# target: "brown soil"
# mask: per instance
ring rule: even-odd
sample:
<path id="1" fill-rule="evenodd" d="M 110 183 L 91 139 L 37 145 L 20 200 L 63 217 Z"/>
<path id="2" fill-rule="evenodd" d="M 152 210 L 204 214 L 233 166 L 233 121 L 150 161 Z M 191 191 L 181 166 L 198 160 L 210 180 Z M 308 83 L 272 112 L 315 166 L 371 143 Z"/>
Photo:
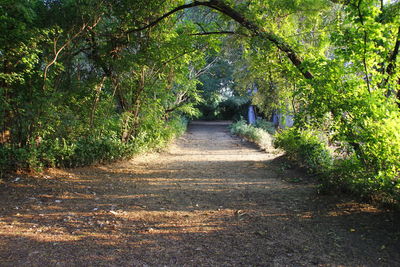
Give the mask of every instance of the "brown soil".
<path id="1" fill-rule="evenodd" d="M 0 190 L 0 266 L 400 266 L 400 218 L 398 214 L 336 196 L 321 196 L 316 194 L 316 183 L 299 170 L 289 168 L 277 153 L 265 153 L 250 144 L 230 135 L 225 122 L 196 122 L 191 124 L 187 133 L 163 153 L 145 155 L 129 161 L 103 166 L 61 170 L 55 169 L 40 175 L 18 175 L 2 183 Z"/>

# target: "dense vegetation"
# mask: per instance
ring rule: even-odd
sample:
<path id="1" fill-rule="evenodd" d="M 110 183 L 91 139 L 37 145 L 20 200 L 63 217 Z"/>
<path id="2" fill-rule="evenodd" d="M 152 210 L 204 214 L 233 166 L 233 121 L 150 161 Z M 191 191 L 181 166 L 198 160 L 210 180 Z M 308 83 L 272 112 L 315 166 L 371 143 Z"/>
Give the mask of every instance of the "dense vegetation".
<path id="1" fill-rule="evenodd" d="M 199 76 L 200 83 L 198 89 L 200 90 L 203 101 L 197 106 L 201 113 L 200 119 L 209 120 L 240 120 L 241 117 L 246 117 L 248 108 L 250 104 L 250 99 L 248 95 L 244 95 L 239 90 L 235 90 L 236 86 L 234 74 L 237 70 L 235 65 L 237 64 L 240 59 L 237 49 L 233 49 L 225 44 L 221 44 L 222 51 L 219 51 L 219 55 L 209 57 L 209 67 L 206 72 Z"/>
<path id="2" fill-rule="evenodd" d="M 248 124 L 246 120 L 241 120 L 233 123 L 230 125 L 230 129 L 231 133 L 239 136 L 251 142 L 255 143 L 262 149 L 267 151 L 273 149 L 273 139 L 272 135 L 276 132 L 273 124 L 265 120 L 259 119 L 254 125 Z"/>
<path id="3" fill-rule="evenodd" d="M 183 129 L 182 116 L 201 116 L 196 107 L 209 108 L 211 118 L 232 117 L 244 107 L 249 96 L 266 117 L 277 111 L 295 115 L 295 128 L 279 135 L 278 144 L 294 157 L 299 151 L 306 159 L 302 164 L 308 164 L 311 156 L 324 159 L 311 161 L 312 169 L 321 170 L 320 165 L 330 173 L 330 183 L 368 194 L 383 194 L 392 199 L 399 199 L 400 143 L 399 83 L 400 1 L 356 0 L 323 0 L 245 1 L 231 0 L 187 1 L 123 0 L 119 1 L 67 0 L 2 0 L 0 4 L 0 133 L 0 171 L 24 167 L 61 166 L 75 166 L 127 157 L 141 150 L 160 146 Z M 335 148 L 333 162 L 327 154 L 326 146 Z M 214 93 L 215 84 L 219 84 L 219 95 Z M 220 111 L 212 114 L 217 106 Z M 317 132 L 318 140 L 313 137 Z"/>
<path id="4" fill-rule="evenodd" d="M 1 114 L 0 119 L 1 129 L 0 170 L 56 166 L 76 166 L 126 157 L 143 150 L 161 146 L 175 135 L 183 130 L 185 125 L 182 115 L 192 115 L 196 112 L 193 106 L 199 99 L 196 73 L 200 71 L 205 59 L 204 51 L 210 44 L 188 35 L 193 27 L 181 19 L 167 20 L 156 27 L 146 30 L 134 30 L 171 8 L 169 4 L 161 5 L 156 1 L 147 1 L 140 6 L 140 2 L 125 1 L 115 3 L 104 1 L 1 1 L 1 24 L 0 51 L 1 57 L 0 92 Z"/>

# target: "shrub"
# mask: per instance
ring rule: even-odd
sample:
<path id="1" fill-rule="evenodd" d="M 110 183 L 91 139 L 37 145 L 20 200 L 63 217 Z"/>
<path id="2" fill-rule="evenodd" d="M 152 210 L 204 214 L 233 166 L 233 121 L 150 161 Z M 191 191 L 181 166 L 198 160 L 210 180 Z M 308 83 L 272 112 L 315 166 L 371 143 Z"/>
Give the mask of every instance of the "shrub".
<path id="1" fill-rule="evenodd" d="M 316 131 L 310 130 L 301 130 L 294 128 L 289 128 L 275 135 L 274 145 L 278 148 L 285 150 L 288 157 L 306 169 L 311 173 L 324 173 L 329 172 L 333 164 L 333 158 L 332 154 L 328 148 L 327 142 L 322 138 L 322 134 Z"/>
<path id="2" fill-rule="evenodd" d="M 287 129 L 275 135 L 275 146 L 284 150 L 289 158 L 312 173 L 318 174 L 321 182 L 320 191 L 328 192 L 337 191 L 342 191 L 349 192 L 362 198 L 397 205 L 400 203 L 400 193 L 399 170 L 400 161 L 398 139 L 395 137 L 399 133 L 395 130 L 398 124 L 389 124 L 376 126 L 374 131 L 367 133 L 364 131 L 358 131 L 362 138 L 368 139 L 368 142 L 359 142 L 358 151 L 350 150 L 345 154 L 340 154 L 334 158 L 322 133 L 314 130 L 301 130 L 294 128 Z"/>
<path id="3" fill-rule="evenodd" d="M 2 144 L 0 146 L 0 179 L 4 174 L 4 173 L 10 170 L 11 166 L 10 166 L 12 161 L 11 160 L 12 150 L 9 146 Z"/>
<path id="4" fill-rule="evenodd" d="M 271 149 L 272 147 L 272 136 L 266 131 L 260 128 L 257 128 L 249 124 L 244 120 L 241 120 L 237 122 L 232 124 L 231 123 L 230 129 L 232 134 L 234 134 L 242 137 L 246 139 L 251 142 L 255 143 L 261 147 L 263 149 Z"/>
<path id="5" fill-rule="evenodd" d="M 184 133 L 187 125 L 187 120 L 180 117 L 176 117 L 168 121 L 164 121 L 163 128 L 158 125 L 153 128 L 143 129 L 138 137 L 130 142 L 124 143 L 115 132 L 111 131 L 98 135 L 95 134 L 86 136 L 82 136 L 75 139 L 56 138 L 43 140 L 40 144 L 36 144 L 33 139 L 26 147 L 18 148 L 8 145 L 0 145 L 0 177 L 6 172 L 12 171 L 16 169 L 34 169 L 39 170 L 45 167 L 74 167 L 113 161 L 130 157 L 145 150 L 158 149 L 164 147 L 171 139 Z"/>
<path id="6" fill-rule="evenodd" d="M 257 128 L 260 128 L 272 135 L 274 135 L 276 130 L 273 123 L 264 119 L 257 119 L 255 125 L 253 125 Z"/>
<path id="7" fill-rule="evenodd" d="M 400 203 L 400 119 L 396 116 L 391 117 L 386 115 L 387 118 L 379 120 L 373 119 L 366 117 L 359 121 L 359 127 L 353 127 L 353 142 L 359 145 L 348 156 L 342 159 L 338 159 L 329 181 L 330 184 L 334 184 L 352 192 L 364 198 L 368 198 L 379 199 L 379 201 L 394 203 Z"/>

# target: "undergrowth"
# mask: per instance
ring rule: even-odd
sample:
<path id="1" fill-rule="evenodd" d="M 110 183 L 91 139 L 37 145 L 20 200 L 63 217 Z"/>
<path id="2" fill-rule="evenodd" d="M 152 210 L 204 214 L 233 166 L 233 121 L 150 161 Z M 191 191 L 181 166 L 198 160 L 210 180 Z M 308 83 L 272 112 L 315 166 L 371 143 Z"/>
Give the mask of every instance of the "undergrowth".
<path id="1" fill-rule="evenodd" d="M 305 168 L 310 173 L 320 174 L 329 172 L 333 165 L 333 157 L 330 150 L 328 148 L 327 141 L 323 137 L 322 133 L 316 131 L 308 130 L 300 131 L 294 128 L 292 128 L 282 131 L 275 135 L 274 146 L 285 150 L 289 159 L 295 162 L 300 166 Z"/>
<path id="2" fill-rule="evenodd" d="M 274 147 L 284 150 L 288 159 L 311 174 L 315 175 L 320 179 L 319 192 L 322 193 L 343 192 L 348 193 L 365 200 L 400 208 L 400 185 L 398 169 L 400 162 L 395 160 L 398 155 L 397 153 L 388 154 L 383 150 L 390 147 L 392 152 L 394 148 L 387 144 L 381 144 L 381 154 L 386 156 L 376 155 L 376 159 L 386 164 L 381 164 L 382 168 L 372 168 L 372 164 L 361 157 L 352 148 L 349 143 L 347 151 L 336 151 L 329 142 L 327 134 L 322 131 L 310 129 L 289 128 L 280 131 L 271 136 L 275 129 L 268 123 L 264 121 L 258 122 L 254 125 L 249 125 L 244 119 L 230 125 L 231 132 L 249 141 L 257 144 L 264 149 L 268 149 Z M 368 147 L 361 147 L 364 153 L 368 152 Z M 374 159 L 370 155 L 369 159 Z"/>
<path id="3" fill-rule="evenodd" d="M 136 154 L 146 151 L 164 148 L 169 141 L 185 132 L 187 124 L 186 120 L 178 117 L 169 121 L 165 121 L 163 127 L 156 127 L 144 129 L 133 139 L 128 142 L 123 142 L 119 136 L 114 132 L 103 133 L 102 136 L 93 135 L 81 136 L 75 139 L 71 139 L 59 138 L 44 140 L 39 144 L 33 140 L 26 146 L 22 148 L 14 147 L 10 145 L 2 145 L 0 148 L 0 178 L 4 173 L 18 169 L 32 169 L 39 170 L 49 167 L 75 167 L 99 163 L 104 163 L 131 157 Z"/>
<path id="4" fill-rule="evenodd" d="M 285 150 L 287 156 L 291 160 L 311 173 L 316 174 L 320 179 L 320 183 L 319 191 L 323 193 L 336 192 L 344 192 L 349 193 L 366 200 L 388 205 L 399 208 L 400 206 L 400 190 L 399 175 L 396 171 L 400 162 L 395 162 L 385 168 L 377 169 L 373 168 L 353 151 L 349 151 L 345 153 L 334 151 L 329 145 L 326 136 L 321 132 L 314 130 L 302 130 L 294 128 L 290 128 L 282 131 L 275 135 L 274 145 L 278 148 Z M 391 155 L 387 155 L 387 161 L 392 161 L 396 154 Z M 382 145 L 381 150 L 386 149 Z"/>
<path id="5" fill-rule="evenodd" d="M 251 142 L 256 143 L 259 147 L 263 149 L 268 150 L 273 148 L 272 143 L 272 137 L 271 133 L 273 128 L 268 122 L 259 120 L 254 126 L 249 124 L 245 120 L 241 120 L 230 125 L 231 133 L 239 136 Z"/>

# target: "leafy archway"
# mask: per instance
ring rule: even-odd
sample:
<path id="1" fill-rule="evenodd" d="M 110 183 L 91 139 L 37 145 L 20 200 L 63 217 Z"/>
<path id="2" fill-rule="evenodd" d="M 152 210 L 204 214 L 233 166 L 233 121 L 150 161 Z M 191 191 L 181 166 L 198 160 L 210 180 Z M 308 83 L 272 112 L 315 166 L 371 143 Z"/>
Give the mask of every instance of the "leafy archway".
<path id="1" fill-rule="evenodd" d="M 195 106 L 201 99 L 198 89 L 199 75 L 208 68 L 207 56 L 227 47 L 240 55 L 240 60 L 232 66 L 237 90 L 247 90 L 250 84 L 258 87 L 252 101 L 266 113 L 279 109 L 296 114 L 298 134 L 305 128 L 317 129 L 342 150 L 353 175 L 367 177 L 379 182 L 379 186 L 398 188 L 397 180 L 400 160 L 399 81 L 398 61 L 399 45 L 399 1 L 354 0 L 338 1 L 319 0 L 251 1 L 219 0 L 197 1 L 142 1 L 138 0 L 104 1 L 85 0 L 7 1 L 1 3 L 1 26 L 0 51 L 2 67 L 0 79 L 1 123 L 1 164 L 6 168 L 26 166 L 79 165 L 129 156 L 138 151 L 163 144 L 182 128 L 180 119 L 183 114 L 193 116 L 197 113 Z"/>

